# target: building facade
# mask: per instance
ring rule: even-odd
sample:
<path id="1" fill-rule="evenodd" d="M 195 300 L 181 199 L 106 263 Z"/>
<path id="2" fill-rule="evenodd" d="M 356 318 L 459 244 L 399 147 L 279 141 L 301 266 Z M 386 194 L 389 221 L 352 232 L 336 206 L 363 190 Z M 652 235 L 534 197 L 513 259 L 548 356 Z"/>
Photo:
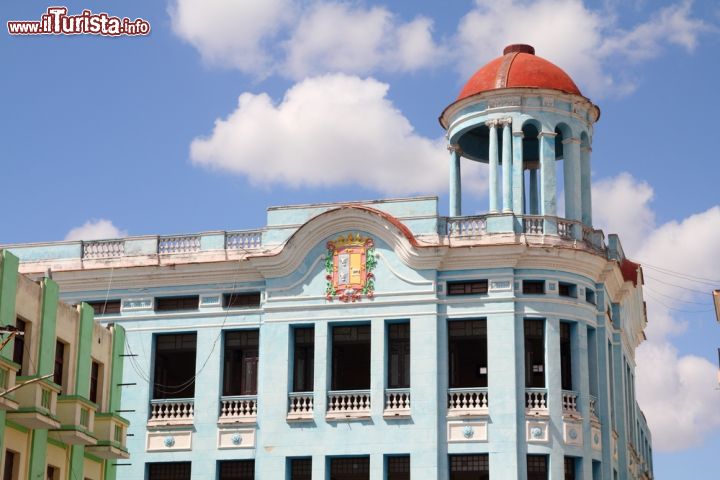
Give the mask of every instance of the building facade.
<path id="1" fill-rule="evenodd" d="M 617 235 L 606 236 L 591 225 L 590 148 L 599 111 L 562 70 L 539 57 L 527 46 L 510 46 L 503 55 L 479 70 L 439 119 L 447 132 L 450 161 L 450 216 L 440 215 L 436 197 L 274 207 L 267 210 L 267 225 L 260 230 L 7 246 L 21 261 L 21 271 L 37 276 L 50 269 L 68 301 L 102 304 L 102 320 L 127 329 L 123 408 L 131 423 L 128 447 L 133 459 L 121 478 L 132 479 L 435 479 L 652 479 L 651 436 L 634 396 L 634 353 L 646 323 L 640 266 L 626 259 Z M 461 165 L 464 160 L 489 164 L 489 213 L 462 217 Z"/>
<path id="2" fill-rule="evenodd" d="M 0 254 L 0 329 L 3 333 L 3 347 L 0 353 L 0 468 L 3 480 L 37 479 L 58 480 L 90 479 L 103 480 L 116 478 L 117 460 L 129 458 L 124 441 L 129 422 L 119 415 L 122 377 L 122 358 L 125 334 L 121 326 L 104 327 L 94 321 L 94 311 L 90 305 L 73 306 L 58 301 L 58 285 L 48 277 L 37 283 L 18 273 L 19 260 L 6 250 Z"/>

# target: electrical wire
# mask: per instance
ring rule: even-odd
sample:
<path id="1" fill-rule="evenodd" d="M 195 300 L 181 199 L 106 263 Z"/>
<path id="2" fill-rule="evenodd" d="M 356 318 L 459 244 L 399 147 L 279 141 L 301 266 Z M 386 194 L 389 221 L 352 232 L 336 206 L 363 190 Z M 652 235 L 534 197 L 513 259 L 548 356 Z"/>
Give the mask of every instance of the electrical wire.
<path id="1" fill-rule="evenodd" d="M 684 300 L 664 293 L 654 289 L 647 285 L 643 286 L 644 291 L 648 290 L 655 293 L 655 294 L 660 295 L 674 301 L 690 304 L 700 305 L 707 306 L 709 302 L 699 302 L 688 300 Z"/>
<path id="2" fill-rule="evenodd" d="M 688 310 L 676 308 L 671 306 L 667 304 L 662 300 L 658 297 L 654 297 L 654 293 L 655 292 L 651 291 L 646 292 L 652 297 L 661 305 L 670 310 L 686 313 L 705 313 L 709 312 L 713 310 L 713 308 L 706 309 L 700 310 Z"/>
<path id="3" fill-rule="evenodd" d="M 697 283 L 705 283 L 712 286 L 720 285 L 720 279 L 711 279 L 673 270 L 661 267 L 640 261 L 643 268 L 647 267 L 654 270 L 667 274 L 683 277 L 689 281 L 693 281 Z"/>
<path id="4" fill-rule="evenodd" d="M 708 291 L 703 291 L 687 287 L 670 282 L 665 281 L 649 275 L 645 275 L 646 278 L 654 280 L 669 286 L 671 286 L 692 292 L 701 294 L 705 295 L 709 295 L 711 293 Z"/>

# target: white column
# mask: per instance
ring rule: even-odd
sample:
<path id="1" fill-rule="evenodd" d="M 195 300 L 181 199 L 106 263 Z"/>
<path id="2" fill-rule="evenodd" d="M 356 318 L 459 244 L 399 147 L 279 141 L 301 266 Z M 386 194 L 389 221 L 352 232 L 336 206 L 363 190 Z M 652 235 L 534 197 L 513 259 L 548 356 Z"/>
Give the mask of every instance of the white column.
<path id="1" fill-rule="evenodd" d="M 513 132 L 513 144 L 512 148 L 513 160 L 512 168 L 513 172 L 512 184 L 513 208 L 515 215 L 520 215 L 524 214 L 524 189 L 523 150 L 523 131 Z"/>
<path id="2" fill-rule="evenodd" d="M 512 161 L 512 141 L 511 126 L 512 118 L 503 120 L 502 161 L 502 167 L 503 177 L 502 181 L 503 189 L 503 197 L 502 208 L 504 213 L 508 213 L 512 212 Z"/>
<path id="3" fill-rule="evenodd" d="M 461 168 L 460 161 L 462 152 L 458 145 L 449 145 L 448 150 L 450 153 L 450 165 L 449 188 L 449 204 L 450 216 L 461 216 Z"/>
<path id="4" fill-rule="evenodd" d="M 592 212 L 591 189 L 591 154 L 592 150 L 589 145 L 581 147 L 581 212 L 583 225 L 592 226 Z"/>
<path id="5" fill-rule="evenodd" d="M 498 213 L 498 165 L 499 161 L 498 159 L 497 120 L 491 120 L 485 123 L 490 128 L 489 137 L 489 209 L 490 213 Z"/>
<path id="6" fill-rule="evenodd" d="M 563 139 L 563 171 L 564 183 L 565 205 L 565 218 L 578 221 L 582 219 L 581 177 L 580 139 L 576 138 Z"/>

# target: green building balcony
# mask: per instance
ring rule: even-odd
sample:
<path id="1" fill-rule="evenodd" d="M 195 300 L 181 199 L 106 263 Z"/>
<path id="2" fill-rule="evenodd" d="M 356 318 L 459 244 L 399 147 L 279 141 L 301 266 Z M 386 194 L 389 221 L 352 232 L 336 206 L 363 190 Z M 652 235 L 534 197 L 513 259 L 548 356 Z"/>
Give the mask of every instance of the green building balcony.
<path id="1" fill-rule="evenodd" d="M 61 424 L 57 416 L 57 400 L 61 387 L 46 379 L 36 380 L 38 376 L 20 376 L 16 379 L 18 383 L 33 381 L 32 383 L 28 383 L 15 391 L 15 399 L 19 405 L 17 409 L 8 413 L 8 419 L 31 429 L 58 429 Z"/>
<path id="2" fill-rule="evenodd" d="M 103 459 L 129 459 L 129 454 L 126 445 L 126 437 L 129 421 L 119 415 L 111 413 L 96 413 L 94 420 L 94 435 L 97 441 L 94 445 L 87 446 L 85 450 Z"/>
<path id="3" fill-rule="evenodd" d="M 7 392 L 15 387 L 16 383 L 16 372 L 19 367 L 17 364 L 1 356 L 0 357 L 0 410 L 11 411 L 17 410 L 18 406 L 19 406 L 15 398 L 14 392 L 6 393 Z"/>
<path id="4" fill-rule="evenodd" d="M 75 395 L 60 395 L 57 401 L 57 415 L 60 422 L 60 427 L 49 432 L 49 435 L 53 438 L 67 444 L 84 445 L 93 445 L 97 443 L 96 439 L 93 435 L 94 430 L 95 414 L 97 409 L 97 405 L 81 396 Z"/>

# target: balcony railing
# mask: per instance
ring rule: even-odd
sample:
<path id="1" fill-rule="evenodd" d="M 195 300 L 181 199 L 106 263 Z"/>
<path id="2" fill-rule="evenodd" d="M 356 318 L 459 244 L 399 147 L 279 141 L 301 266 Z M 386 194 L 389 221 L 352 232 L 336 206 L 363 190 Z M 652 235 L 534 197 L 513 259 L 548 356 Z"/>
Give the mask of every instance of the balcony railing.
<path id="1" fill-rule="evenodd" d="M 67 444 L 86 445 L 92 445 L 98 442 L 94 437 L 95 421 L 95 414 L 97 407 L 94 403 L 80 396 L 74 395 L 60 395 L 57 401 L 57 415 L 61 424 L 60 429 L 50 431 L 50 436 L 55 439 Z"/>
<path id="2" fill-rule="evenodd" d="M 92 259 L 96 259 L 120 257 L 124 256 L 125 252 L 125 240 L 99 240 L 95 241 L 83 242 L 83 249 L 82 254 L 83 258 Z"/>
<path id="3" fill-rule="evenodd" d="M 523 226 L 523 232 L 527 234 L 544 234 L 544 217 L 540 216 L 525 216 L 522 218 Z"/>
<path id="4" fill-rule="evenodd" d="M 16 371 L 17 365 L 1 356 L 0 357 L 0 395 L 16 386 Z M 12 392 L 7 394 L 0 396 L 0 410 L 5 410 L 12 411 L 18 409 L 18 404 L 15 400 L 15 396 Z"/>
<path id="5" fill-rule="evenodd" d="M 222 396 L 220 402 L 220 411 L 218 423 L 256 423 L 258 402 L 256 395 L 246 395 L 244 396 Z"/>
<path id="6" fill-rule="evenodd" d="M 410 389 L 405 388 L 401 389 L 387 389 L 385 392 L 384 416 L 389 417 L 402 417 L 410 415 Z"/>
<path id="7" fill-rule="evenodd" d="M 47 380 L 36 381 L 37 376 L 28 376 L 26 377 L 17 377 L 17 382 L 20 383 L 30 382 L 15 391 L 15 399 L 18 403 L 18 410 L 8 412 L 8 419 L 20 424 L 31 429 L 55 429 L 61 427 L 57 417 L 57 400 L 60 390 L 59 386 Z"/>
<path id="8" fill-rule="evenodd" d="M 563 414 L 568 415 L 577 415 L 578 413 L 577 403 L 578 393 L 573 391 L 562 390 L 562 404 Z"/>
<path id="9" fill-rule="evenodd" d="M 597 414 L 597 399 L 596 397 L 591 395 L 589 401 L 589 412 L 592 420 L 599 421 L 599 418 Z"/>
<path id="10" fill-rule="evenodd" d="M 190 253 L 199 251 L 201 246 L 200 239 L 200 235 L 182 235 L 184 236 L 161 237 L 159 238 L 158 247 L 158 253 L 163 254 Z"/>
<path id="11" fill-rule="evenodd" d="M 369 390 L 354 390 L 352 391 L 332 391 L 328 392 L 326 418 L 331 419 L 358 418 L 370 417 L 371 399 Z"/>
<path id="12" fill-rule="evenodd" d="M 313 418 L 314 404 L 314 394 L 311 392 L 293 392 L 288 394 L 288 411 L 287 420 L 305 420 Z"/>
<path id="13" fill-rule="evenodd" d="M 191 398 L 187 399 L 157 399 L 151 400 L 150 407 L 150 417 L 148 421 L 148 426 L 175 425 L 188 425 L 193 423 L 194 419 L 194 399 Z"/>
<path id="14" fill-rule="evenodd" d="M 547 390 L 543 388 L 528 388 L 525 393 L 526 399 L 526 414 L 533 415 L 548 415 L 547 394 Z"/>
<path id="15" fill-rule="evenodd" d="M 568 239 L 574 239 L 573 226 L 578 223 L 573 221 L 559 218 L 557 220 L 557 226 L 558 236 Z"/>
<path id="16" fill-rule="evenodd" d="M 99 457 L 106 459 L 127 459 L 129 456 L 126 446 L 126 434 L 129 423 L 127 420 L 115 414 L 109 413 L 97 413 L 95 416 L 95 427 L 94 434 L 97 440 L 97 444 L 86 447 L 86 450 Z"/>
<path id="17" fill-rule="evenodd" d="M 487 415 L 489 410 L 488 393 L 488 388 L 453 388 L 448 390 L 448 416 L 460 416 L 483 415 Z"/>
<path id="18" fill-rule="evenodd" d="M 262 246 L 262 231 L 243 231 L 241 232 L 228 232 L 226 235 L 226 249 L 231 250 L 238 250 L 256 249 Z"/>
<path id="19" fill-rule="evenodd" d="M 446 235 L 452 237 L 470 237 L 482 235 L 486 233 L 486 217 L 482 216 L 470 216 L 468 217 L 451 217 L 447 219 L 446 226 Z"/>

